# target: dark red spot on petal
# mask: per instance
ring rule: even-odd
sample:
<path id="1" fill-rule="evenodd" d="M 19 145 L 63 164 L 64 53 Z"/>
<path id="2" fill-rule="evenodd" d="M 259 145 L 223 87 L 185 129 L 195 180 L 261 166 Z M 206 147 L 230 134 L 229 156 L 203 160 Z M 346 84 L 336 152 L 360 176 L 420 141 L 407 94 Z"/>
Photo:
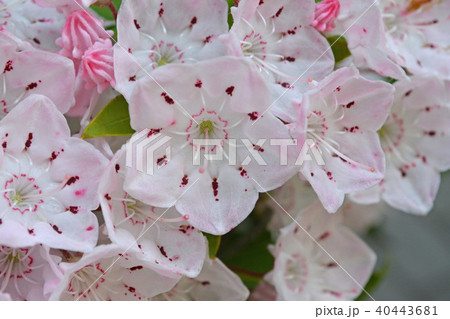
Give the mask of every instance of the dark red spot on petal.
<path id="1" fill-rule="evenodd" d="M 261 147 L 261 146 L 254 144 L 253 145 L 253 149 L 259 152 L 264 152 L 264 148 Z"/>
<path id="2" fill-rule="evenodd" d="M 158 128 L 156 129 L 150 129 L 148 133 L 147 132 L 147 137 L 149 137 L 156 134 L 161 133 L 159 132 L 163 129 L 162 128 Z"/>
<path id="3" fill-rule="evenodd" d="M 233 94 L 233 92 L 235 88 L 234 86 L 232 86 L 228 87 L 225 91 L 228 95 L 232 96 Z"/>
<path id="4" fill-rule="evenodd" d="M 355 103 L 355 101 L 353 101 L 349 102 L 346 106 L 346 108 L 351 108 Z"/>
<path id="5" fill-rule="evenodd" d="M 208 35 L 204 40 L 203 43 L 205 44 L 211 42 L 212 35 Z"/>
<path id="6" fill-rule="evenodd" d="M 74 183 L 78 180 L 79 180 L 79 176 L 73 176 L 71 177 L 70 177 L 66 183 L 67 187 L 68 186 Z"/>
<path id="7" fill-rule="evenodd" d="M 129 77 L 129 81 L 136 81 L 136 75 Z"/>
<path id="8" fill-rule="evenodd" d="M 33 137 L 33 135 L 34 134 L 30 133 L 28 134 L 28 138 L 26 142 L 25 143 L 25 148 L 27 149 L 31 146 Z"/>
<path id="9" fill-rule="evenodd" d="M 161 253 L 164 257 L 168 258 L 168 256 L 163 246 L 159 246 L 158 244 L 157 248 L 158 247 Z"/>
<path id="10" fill-rule="evenodd" d="M 217 181 L 217 178 L 213 178 L 212 185 L 213 192 L 214 196 L 217 196 L 218 195 L 218 191 L 219 185 Z"/>
<path id="11" fill-rule="evenodd" d="M 407 91 L 404 95 L 406 97 L 408 97 L 412 92 L 412 90 Z"/>
<path id="12" fill-rule="evenodd" d="M 166 103 L 170 104 L 174 104 L 174 100 L 166 93 L 164 92 L 160 95 L 163 96 L 166 102 Z"/>
<path id="13" fill-rule="evenodd" d="M 131 267 L 130 270 L 132 271 L 139 270 L 143 269 L 143 266 L 133 266 L 135 267 Z"/>
<path id="14" fill-rule="evenodd" d="M 323 240 L 329 237 L 330 236 L 330 232 L 326 231 L 328 232 L 323 233 L 319 238 L 319 240 Z"/>
<path id="15" fill-rule="evenodd" d="M 136 28 L 137 29 L 139 30 L 141 27 L 135 18 L 133 21 Z"/>
<path id="16" fill-rule="evenodd" d="M 58 156 L 59 155 L 59 151 L 58 153 L 54 151 L 53 151 L 50 158 L 51 161 L 55 160 Z"/>
<path id="17" fill-rule="evenodd" d="M 197 17 L 193 17 L 191 20 L 190 25 L 191 29 L 193 25 L 197 23 Z"/>
<path id="18" fill-rule="evenodd" d="M 119 164 L 115 164 L 115 170 L 117 174 L 120 169 L 120 165 Z"/>
<path id="19" fill-rule="evenodd" d="M 240 173 L 241 176 L 244 177 L 248 177 L 247 172 L 246 170 L 241 167 L 239 167 Z"/>
<path id="20" fill-rule="evenodd" d="M 285 7 L 281 7 L 275 14 L 273 17 L 274 18 L 275 17 L 279 17 L 282 12 L 284 8 Z"/>
<path id="21" fill-rule="evenodd" d="M 165 155 L 160 158 L 158 159 L 157 160 L 156 162 L 158 166 L 163 166 L 161 165 L 167 164 L 168 160 L 167 162 L 167 156 Z"/>
<path id="22" fill-rule="evenodd" d="M 402 177 L 406 177 L 407 175 L 406 171 L 402 168 L 399 169 Z"/>
<path id="23" fill-rule="evenodd" d="M 188 175 L 184 175 L 182 179 L 181 186 L 186 186 L 188 183 L 189 182 Z"/>
<path id="24" fill-rule="evenodd" d="M 202 82 L 199 78 L 195 84 L 195 87 L 200 88 L 202 87 Z"/>
<path id="25" fill-rule="evenodd" d="M 12 60 L 8 60 L 6 63 L 5 67 L 4 68 L 3 73 L 5 73 L 9 71 L 13 70 L 13 65 L 12 67 L 13 62 Z"/>
<path id="26" fill-rule="evenodd" d="M 37 87 L 38 84 L 35 82 L 31 82 L 33 83 L 28 84 L 26 88 L 27 92 L 29 90 L 31 90 Z"/>
<path id="27" fill-rule="evenodd" d="M 248 113 L 248 115 L 252 121 L 255 121 L 258 117 L 258 112 L 255 111 L 255 112 Z"/>
<path id="28" fill-rule="evenodd" d="M 330 268 L 337 267 L 338 266 L 337 263 L 333 262 L 331 262 L 327 264 L 327 267 Z"/>
<path id="29" fill-rule="evenodd" d="M 79 210 L 79 207 L 75 206 L 69 206 L 68 210 L 72 213 L 75 214 L 77 214 Z"/>
<path id="30" fill-rule="evenodd" d="M 52 228 L 59 234 L 63 233 L 62 232 L 62 231 L 59 230 L 58 226 L 54 225 L 52 225 Z"/>
<path id="31" fill-rule="evenodd" d="M 329 180 L 333 180 L 333 177 L 331 172 L 329 171 L 326 173 L 329 179 Z"/>

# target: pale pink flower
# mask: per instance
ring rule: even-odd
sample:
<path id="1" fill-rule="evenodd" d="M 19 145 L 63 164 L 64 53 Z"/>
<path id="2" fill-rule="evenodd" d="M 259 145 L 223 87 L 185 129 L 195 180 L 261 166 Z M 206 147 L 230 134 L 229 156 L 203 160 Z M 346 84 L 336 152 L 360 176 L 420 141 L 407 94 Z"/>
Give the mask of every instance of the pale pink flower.
<path id="1" fill-rule="evenodd" d="M 174 208 L 160 208 L 154 207 L 138 200 L 122 189 L 127 168 L 125 164 L 125 149 L 121 149 L 114 157 L 105 171 L 100 183 L 98 190 L 104 218 L 109 237 L 112 242 L 132 253 L 140 259 L 142 263 L 160 273 L 174 273 L 194 277 L 199 274 L 208 249 L 207 242 L 202 233 L 189 224 L 189 216 L 180 216 Z"/>
<path id="2" fill-rule="evenodd" d="M 264 277 L 275 286 L 278 300 L 352 300 L 359 295 L 371 275 L 375 265 L 376 257 L 373 251 L 360 239 L 345 227 L 339 224 L 340 215 L 329 215 L 319 202 L 300 213 L 296 221 L 281 230 L 281 234 L 272 250 L 275 257 L 274 269 Z"/>
<path id="3" fill-rule="evenodd" d="M 78 10 L 73 12 L 68 16 L 60 38 L 56 42 L 62 49 L 59 53 L 72 59 L 80 59 L 88 49 L 92 47 L 96 41 L 101 41 L 105 39 L 109 39 L 114 33 L 111 31 L 106 31 L 103 26 L 103 21 L 98 19 L 92 14 L 84 10 Z"/>
<path id="4" fill-rule="evenodd" d="M 41 94 L 46 96 L 51 99 L 58 109 L 63 113 L 67 112 L 70 106 L 73 102 L 73 97 L 75 85 L 75 77 L 73 69 L 73 63 L 68 59 L 59 55 L 34 48 L 28 43 L 17 38 L 6 30 L 0 30 L 0 65 L 0 118 L 2 118 L 7 114 L 21 101 L 31 94 Z"/>
<path id="5" fill-rule="evenodd" d="M 227 1 L 219 0 L 149 0 L 145 1 L 135 0 L 124 0 L 119 11 L 117 22 L 118 36 L 118 43 L 115 47 L 114 55 L 117 90 L 129 99 L 136 83 L 141 77 L 146 77 L 155 69 L 169 64 L 180 63 L 191 63 L 208 58 L 222 55 L 225 51 L 216 39 L 217 36 L 228 31 L 227 18 Z"/>
<path id="6" fill-rule="evenodd" d="M 365 203 L 375 202 L 381 198 L 390 205 L 403 211 L 422 215 L 427 214 L 431 209 L 440 184 L 440 172 L 448 170 L 450 166 L 450 98 L 448 93 L 450 82 L 431 76 L 413 76 L 410 81 L 406 80 L 399 81 L 394 84 L 396 91 L 393 107 L 389 116 L 379 133 L 382 147 L 386 155 L 386 175 L 380 184 L 365 192 L 351 197 L 355 200 Z"/>
<path id="7" fill-rule="evenodd" d="M 97 242 L 98 220 L 91 211 L 98 207 L 97 189 L 100 175 L 106 165 L 106 159 L 90 144 L 77 138 L 71 138 L 66 120 L 49 99 L 40 95 L 31 95 L 11 111 L 0 123 L 0 140 L 2 147 L 2 159 L 0 169 L 0 183 L 2 187 L 0 199 L 0 243 L 13 248 L 32 246 L 41 243 L 50 247 L 80 251 L 90 251 Z"/>
<path id="8" fill-rule="evenodd" d="M 49 300 L 63 300 L 68 301 L 79 300 L 83 301 L 88 300 L 98 301 L 111 300 L 117 301 L 122 300 L 146 300 L 159 294 L 168 291 L 177 283 L 180 278 L 179 276 L 169 277 L 161 276 L 152 270 L 145 267 L 131 254 L 127 253 L 114 244 L 97 246 L 92 252 L 85 254 L 77 261 L 60 263 L 63 274 L 61 282 L 54 290 Z"/>
<path id="9" fill-rule="evenodd" d="M 198 229 L 214 234 L 224 234 L 239 224 L 253 210 L 259 192 L 277 188 L 295 174 L 296 168 L 292 165 L 282 165 L 280 158 L 280 146 L 273 144 L 270 139 L 291 140 L 288 129 L 282 122 L 269 112 L 263 115 L 264 111 L 271 102 L 270 93 L 266 82 L 259 72 L 247 60 L 228 57 L 199 62 L 195 65 L 181 64 L 171 65 L 154 71 L 152 78 L 141 78 L 130 101 L 131 126 L 138 132 L 148 129 L 147 139 L 158 133 L 171 137 L 169 144 L 175 157 L 166 162 L 165 147 L 158 148 L 153 155 L 156 170 L 152 176 L 133 168 L 127 171 L 124 189 L 135 198 L 152 205 L 162 207 L 175 206 L 181 215 L 188 215 L 190 223 Z M 224 153 L 222 160 L 210 160 L 204 156 L 215 152 L 218 146 Z M 215 139 L 217 144 L 209 146 L 199 146 L 194 139 Z M 195 165 L 193 159 L 201 157 L 201 166 Z"/>
<path id="10" fill-rule="evenodd" d="M 97 92 L 100 93 L 109 86 L 115 86 L 113 62 L 113 53 L 111 39 L 105 39 L 102 41 L 97 41 L 88 49 L 84 53 L 82 57 L 82 72 L 81 76 L 86 83 L 85 87 L 88 89 L 97 88 Z"/>
<path id="11" fill-rule="evenodd" d="M 360 76 L 356 68 L 346 68 L 339 69 L 313 87 L 304 95 L 300 108 L 308 114 L 306 120 L 301 117 L 293 127 L 293 136 L 304 134 L 301 129 L 299 133 L 294 131 L 296 126 L 302 127 L 306 126 L 306 138 L 313 141 L 313 147 L 319 151 L 324 162 L 323 166 L 315 158 L 304 162 L 300 169 L 301 174 L 313 187 L 327 211 L 334 212 L 342 205 L 345 195 L 360 190 L 366 189 L 379 183 L 384 176 L 385 165 L 383 152 L 376 131 L 381 128 L 389 113 L 393 98 L 393 86 L 385 82 L 367 80 Z"/>
<path id="12" fill-rule="evenodd" d="M 19 38 L 27 41 L 37 48 L 43 49 L 49 51 L 56 51 L 60 48 L 55 44 L 55 40 L 59 37 L 65 22 L 65 15 L 52 8 L 44 8 L 37 5 L 30 1 L 0 0 L 0 27 L 10 31 Z"/>
<path id="13" fill-rule="evenodd" d="M 57 265 L 58 258 L 49 255 L 49 248 L 41 245 L 36 246 L 23 248 L 12 248 L 4 246 L 0 246 L 0 293 L 8 293 L 11 299 L 16 300 L 36 300 L 40 301 L 48 299 L 52 291 L 59 282 L 61 275 Z"/>
<path id="14" fill-rule="evenodd" d="M 400 1 L 382 0 L 375 3 L 371 0 L 340 0 L 341 6 L 340 13 L 336 21 L 336 28 L 333 33 L 340 34 L 344 33 L 355 62 L 359 67 L 369 67 L 381 75 L 403 80 L 407 77 L 403 68 L 414 74 L 432 74 L 450 78 L 450 56 L 447 49 L 450 44 L 447 34 L 450 27 L 450 2 L 437 0 L 427 1 Z"/>
<path id="15" fill-rule="evenodd" d="M 314 19 L 311 25 L 317 29 L 317 30 L 322 32 L 327 31 L 332 31 L 335 27 L 334 21 L 337 17 L 339 13 L 340 7 L 339 0 L 324 0 L 315 4 Z"/>
<path id="16" fill-rule="evenodd" d="M 270 111 L 287 122 L 293 121 L 295 111 L 292 105 L 292 99 L 297 98 L 308 88 L 306 79 L 319 81 L 332 72 L 334 65 L 334 58 L 328 42 L 312 25 L 314 17 L 314 0 L 300 1 L 287 0 L 276 1 L 242 0 L 237 7 L 231 7 L 234 23 L 229 33 L 220 37 L 221 41 L 226 44 L 229 54 L 234 56 L 245 57 L 257 66 L 270 82 L 270 89 L 274 102 L 271 106 Z"/>
<path id="17" fill-rule="evenodd" d="M 201 273 L 195 278 L 184 277 L 169 291 L 154 297 L 152 300 L 169 301 L 242 301 L 247 299 L 249 295 L 249 291 L 238 276 L 226 267 L 218 258 L 205 260 Z"/>

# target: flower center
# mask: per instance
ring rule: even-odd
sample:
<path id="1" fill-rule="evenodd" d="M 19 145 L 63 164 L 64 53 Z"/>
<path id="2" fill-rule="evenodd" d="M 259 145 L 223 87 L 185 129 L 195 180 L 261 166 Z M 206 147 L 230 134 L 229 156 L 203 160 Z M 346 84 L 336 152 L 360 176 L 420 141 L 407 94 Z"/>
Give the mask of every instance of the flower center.
<path id="1" fill-rule="evenodd" d="M 209 134 L 213 132 L 214 126 L 213 122 L 210 120 L 203 120 L 200 124 L 200 130 L 201 134 Z"/>
<path id="2" fill-rule="evenodd" d="M 66 293 L 74 297 L 82 297 L 89 300 L 105 300 L 107 296 L 108 290 L 103 287 L 109 283 L 110 279 L 101 267 L 100 263 L 93 265 L 88 265 L 83 268 L 74 274 L 69 283 Z M 97 284 L 92 285 L 95 281 Z"/>
<path id="3" fill-rule="evenodd" d="M 420 9 L 425 9 L 433 4 L 433 2 L 437 2 L 436 1 L 430 0 L 411 0 L 407 8 L 406 7 L 407 12 L 411 12 L 416 11 Z"/>
<path id="4" fill-rule="evenodd" d="M 386 159 L 396 166 L 401 167 L 409 167 L 411 164 L 411 159 L 417 156 L 417 153 L 409 146 L 409 142 L 403 141 L 408 138 L 413 138 L 420 135 L 419 131 L 414 124 L 411 119 L 400 118 L 396 113 L 392 113 L 388 118 L 382 128 L 378 132 L 380 140 L 381 146 L 386 155 Z"/>
<path id="5" fill-rule="evenodd" d="M 26 275 L 32 272 L 34 268 L 40 267 L 38 266 L 33 266 L 34 259 L 30 256 L 33 249 L 12 249 L 8 247 L 2 246 L 0 248 L 0 278 L 3 279 L 1 283 L 0 291 L 3 291 L 8 285 L 10 280 L 13 279 L 14 281 L 14 285 L 19 295 L 24 296 L 18 287 L 21 286 L 17 284 L 17 279 L 24 279 L 32 283 L 35 283 L 29 279 L 28 279 Z"/>
<path id="6" fill-rule="evenodd" d="M 302 291 L 307 283 L 308 271 L 308 266 L 306 258 L 300 254 L 295 254 L 290 257 L 286 264 L 285 275 L 286 286 L 287 285 L 289 289 L 298 293 Z"/>
<path id="7" fill-rule="evenodd" d="M 140 44 L 140 48 L 133 51 L 133 53 L 140 61 L 145 68 L 155 69 L 158 67 L 173 63 L 193 63 L 198 61 L 190 56 L 190 52 L 196 52 L 202 45 L 198 43 L 192 43 L 188 34 L 191 32 L 192 28 L 187 28 L 180 33 L 174 34 L 168 31 L 162 19 L 158 19 L 159 23 L 152 31 L 151 34 L 144 32 L 140 30 L 141 39 Z M 139 75 L 143 76 L 145 72 Z"/>
<path id="8" fill-rule="evenodd" d="M 123 218 L 113 226 L 118 227 L 127 222 L 131 223 L 134 226 L 138 225 L 142 225 L 142 229 L 140 234 L 146 231 L 146 225 L 149 221 L 168 222 L 179 222 L 188 220 L 190 216 L 186 215 L 176 218 L 160 218 L 164 211 L 160 214 L 158 214 L 155 207 L 146 204 L 133 198 L 126 193 L 125 193 L 123 198 L 115 199 L 114 197 L 113 200 L 117 200 L 121 201 L 123 209 Z"/>
<path id="9" fill-rule="evenodd" d="M 33 176 L 32 178 L 26 174 L 22 174 L 18 175 L 14 174 L 4 173 L 9 175 L 11 177 L 5 181 L 3 193 L 4 198 L 6 199 L 9 205 L 13 210 L 18 211 L 23 214 L 27 211 L 30 212 L 36 212 L 39 206 L 44 203 L 44 199 L 50 199 L 58 203 L 59 202 L 53 195 L 63 189 L 73 177 L 67 176 L 63 181 L 63 182 L 54 187 L 49 191 L 44 193 Z"/>
<path id="10" fill-rule="evenodd" d="M 34 178 L 29 177 L 25 174 L 15 175 L 15 173 L 12 177 L 5 182 L 4 197 L 8 202 L 9 206 L 14 210 L 16 210 L 23 214 L 25 211 L 34 212 L 38 209 L 38 205 L 44 203 L 41 197 L 42 191 L 36 183 Z"/>

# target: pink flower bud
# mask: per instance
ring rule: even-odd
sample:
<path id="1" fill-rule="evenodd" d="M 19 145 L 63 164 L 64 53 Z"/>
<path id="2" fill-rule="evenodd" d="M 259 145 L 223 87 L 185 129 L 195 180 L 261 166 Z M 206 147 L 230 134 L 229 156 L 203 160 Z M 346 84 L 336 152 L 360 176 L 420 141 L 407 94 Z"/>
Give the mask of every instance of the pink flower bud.
<path id="1" fill-rule="evenodd" d="M 68 17 L 65 25 L 63 29 L 61 38 L 56 40 L 57 45 L 62 47 L 60 54 L 73 59 L 78 59 L 82 57 L 85 51 L 89 49 L 96 41 L 106 39 L 113 35 L 113 31 L 106 31 L 103 27 L 103 21 L 98 19 L 88 12 L 84 10 L 78 10 L 71 13 Z"/>
<path id="2" fill-rule="evenodd" d="M 338 0 L 324 0 L 315 4 L 315 13 L 314 11 L 315 16 L 314 20 L 311 25 L 317 29 L 317 30 L 322 32 L 327 31 L 332 31 L 335 27 L 334 21 L 337 17 L 339 13 L 340 8 L 340 4 Z"/>
<path id="3" fill-rule="evenodd" d="M 93 44 L 93 46 L 86 50 L 82 58 L 82 72 L 81 76 L 86 83 L 85 85 L 86 89 L 97 87 L 98 94 L 111 85 L 115 86 L 114 70 L 113 65 L 113 53 L 112 44 L 109 39 L 105 39 L 102 41 L 98 41 Z"/>

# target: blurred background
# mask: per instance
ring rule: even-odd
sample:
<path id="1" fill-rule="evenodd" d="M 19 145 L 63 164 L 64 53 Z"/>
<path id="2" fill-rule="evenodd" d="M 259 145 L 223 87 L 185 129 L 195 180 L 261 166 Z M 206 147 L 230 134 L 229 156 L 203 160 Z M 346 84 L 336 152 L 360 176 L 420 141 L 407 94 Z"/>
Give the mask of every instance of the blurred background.
<path id="1" fill-rule="evenodd" d="M 386 267 L 387 271 L 385 276 L 371 294 L 376 300 L 450 300 L 450 173 L 441 174 L 441 185 L 432 211 L 426 216 L 416 216 L 404 213 L 391 209 L 388 213 L 382 225 L 365 238 L 366 242 L 374 249 L 379 257 L 378 261 L 379 267 Z"/>

